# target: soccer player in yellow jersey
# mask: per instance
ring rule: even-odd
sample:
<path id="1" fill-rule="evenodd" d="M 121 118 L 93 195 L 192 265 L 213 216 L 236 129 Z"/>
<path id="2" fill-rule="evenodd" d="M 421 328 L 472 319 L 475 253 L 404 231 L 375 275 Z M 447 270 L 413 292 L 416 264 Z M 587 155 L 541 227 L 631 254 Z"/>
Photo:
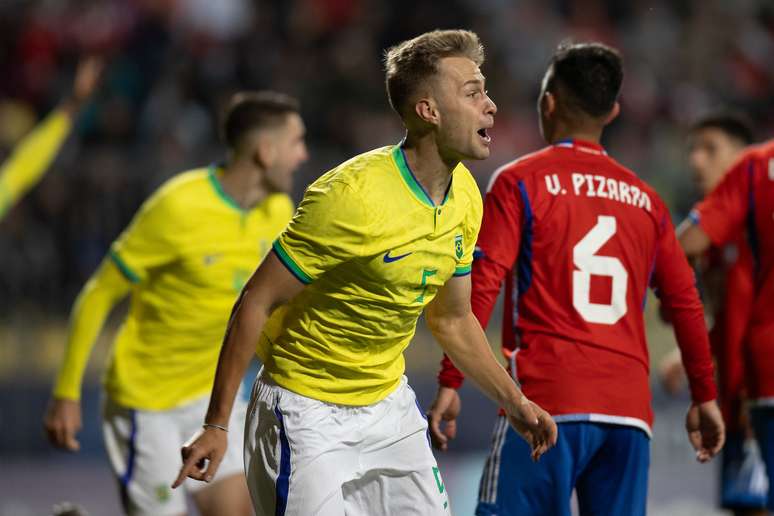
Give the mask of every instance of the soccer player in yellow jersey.
<path id="1" fill-rule="evenodd" d="M 427 439 L 427 423 L 405 378 L 403 351 L 410 342 L 423 309 L 434 336 L 456 364 L 474 379 L 484 392 L 506 409 L 510 421 L 530 443 L 535 459 L 556 441 L 556 426 L 546 413 L 526 399 L 496 359 L 470 307 L 470 267 L 482 212 L 481 194 L 462 160 L 487 158 L 496 106 L 486 94 L 482 72 L 483 48 L 474 32 L 457 30 L 429 32 L 390 49 L 386 56 L 388 98 L 408 129 L 404 142 L 358 155 L 323 175 L 309 187 L 293 220 L 273 245 L 273 251 L 248 281 L 235 307 L 222 347 L 208 412 L 202 427 L 183 448 L 184 464 L 174 486 L 188 477 L 209 481 L 223 463 L 227 447 L 227 427 L 238 385 L 255 349 L 265 364 L 254 385 L 245 428 L 245 467 L 255 512 L 262 515 L 449 515 L 447 495 Z"/>
<path id="2" fill-rule="evenodd" d="M 176 515 L 186 513 L 186 494 L 169 488 L 181 463 L 178 444 L 199 427 L 207 407 L 221 340 L 231 308 L 246 280 L 291 218 L 294 207 L 286 192 L 290 189 L 292 173 L 307 156 L 304 141 L 304 127 L 296 100 L 276 92 L 237 93 L 226 112 L 221 130 L 229 150 L 225 165 L 190 170 L 171 179 L 147 200 L 82 291 L 73 308 L 69 339 L 45 423 L 51 442 L 70 451 L 79 449 L 75 436 L 81 425 L 79 398 L 83 373 L 92 346 L 109 311 L 121 299 L 130 293 L 129 314 L 118 333 L 105 379 L 106 396 L 103 411 L 103 430 L 106 448 L 119 483 L 125 510 L 130 515 Z M 250 502 L 244 479 L 241 444 L 236 438 L 226 453 L 223 470 L 212 485 L 191 482 L 189 486 L 199 510 L 204 516 L 250 514 Z M 243 433 L 244 400 L 229 421 L 222 421 L 236 435 Z"/>
<path id="3" fill-rule="evenodd" d="M 0 220 L 2 220 L 15 203 L 40 181 L 71 131 L 74 119 L 84 102 L 91 96 L 99 81 L 103 64 L 100 58 L 88 57 L 79 63 L 74 80 L 72 93 L 16 146 L 12 154 L 0 167 Z"/>

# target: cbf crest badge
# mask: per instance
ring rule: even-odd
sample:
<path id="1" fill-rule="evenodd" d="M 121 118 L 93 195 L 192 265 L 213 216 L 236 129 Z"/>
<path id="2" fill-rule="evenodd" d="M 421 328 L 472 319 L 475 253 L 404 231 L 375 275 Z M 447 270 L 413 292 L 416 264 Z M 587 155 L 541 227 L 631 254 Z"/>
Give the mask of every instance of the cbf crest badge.
<path id="1" fill-rule="evenodd" d="M 455 251 L 457 259 L 461 259 L 464 253 L 463 242 L 463 236 L 461 235 L 456 235 L 455 238 Z"/>

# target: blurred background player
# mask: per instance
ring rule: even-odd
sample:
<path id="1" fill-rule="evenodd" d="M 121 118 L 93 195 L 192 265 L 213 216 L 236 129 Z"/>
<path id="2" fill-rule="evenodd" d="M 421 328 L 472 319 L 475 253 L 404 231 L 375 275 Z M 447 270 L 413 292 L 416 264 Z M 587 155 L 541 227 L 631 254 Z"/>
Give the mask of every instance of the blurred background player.
<path id="1" fill-rule="evenodd" d="M 288 195 L 293 173 L 307 156 L 298 102 L 285 94 L 266 91 L 238 93 L 233 97 L 223 117 L 222 136 L 229 149 L 225 164 L 187 171 L 168 181 L 144 203 L 128 228 L 112 245 L 110 252 L 82 290 L 73 308 L 68 342 L 44 425 L 53 445 L 76 452 L 80 447 L 75 435 L 81 427 L 80 391 L 83 372 L 93 345 L 108 313 L 122 299 L 130 294 L 130 312 L 116 337 L 105 381 L 103 435 L 112 467 L 120 485 L 122 501 L 127 515 L 176 515 L 186 513 L 185 492 L 168 489 L 180 465 L 179 443 L 197 429 L 205 413 L 221 340 L 232 305 L 252 270 L 268 252 L 272 242 L 292 217 L 293 205 Z M 244 478 L 240 437 L 234 438 L 228 451 L 220 475 L 213 484 L 188 485 L 200 512 L 205 515 L 238 515 L 251 513 Z M 236 437 L 242 434 L 245 404 L 242 400 L 228 425 Z"/>
<path id="2" fill-rule="evenodd" d="M 705 462 L 718 452 L 724 441 L 723 422 L 717 405 L 708 338 L 692 272 L 676 240 L 668 210 L 653 189 L 607 155 L 599 142 L 604 128 L 619 114 L 618 98 L 624 74 L 619 52 L 599 43 L 559 45 L 543 79 L 539 100 L 540 130 L 549 147 L 508 164 L 495 173 L 488 192 L 473 270 L 472 310 L 486 327 L 503 281 L 506 285 L 503 348 L 512 372 L 530 398 L 538 400 L 559 424 L 559 442 L 538 464 L 526 460 L 526 444 L 500 420 L 495 425 L 492 448 L 481 479 L 477 515 L 570 515 L 570 497 L 576 489 L 581 515 L 645 515 L 651 431 L 653 420 L 648 372 L 649 362 L 642 311 L 649 283 L 658 289 L 663 303 L 673 317 L 677 338 L 688 368 L 693 401 L 688 413 L 687 428 L 699 460 Z M 444 359 L 439 391 L 429 414 L 433 438 L 443 448 L 451 436 L 440 427 L 441 420 L 453 421 L 459 413 L 458 388 L 463 378 L 448 359 Z"/>
<path id="3" fill-rule="evenodd" d="M 496 106 L 487 94 L 481 69 L 485 54 L 477 34 L 462 30 L 430 31 L 389 49 L 385 55 L 387 93 L 392 106 L 406 127 L 404 141 L 356 156 L 323 175 L 308 188 L 294 218 L 274 244 L 272 254 L 257 268 L 238 300 L 224 340 L 208 412 L 203 427 L 183 447 L 184 464 L 174 486 L 189 477 L 207 481 L 219 468 L 229 441 L 226 431 L 238 385 L 257 346 L 264 368 L 255 380 L 245 435 L 245 468 L 256 514 L 298 515 L 450 515 L 447 493 L 427 439 L 427 423 L 406 380 L 403 352 L 415 334 L 417 322 L 424 309 L 428 324 L 439 345 L 467 372 L 487 395 L 504 407 L 506 418 L 529 442 L 523 453 L 536 459 L 556 441 L 556 426 L 544 411 L 527 399 L 497 361 L 470 307 L 470 268 L 481 215 L 481 193 L 462 161 L 487 159 Z"/>
<path id="4" fill-rule="evenodd" d="M 78 65 L 73 83 L 71 94 L 62 101 L 45 119 L 17 144 L 11 155 L 0 167 L 0 221 L 14 205 L 14 204 L 42 179 L 70 132 L 80 109 L 91 96 L 98 84 L 103 66 L 102 59 L 95 57 L 90 57 L 82 60 Z"/>
<path id="5" fill-rule="evenodd" d="M 753 257 L 754 287 L 753 302 L 743 346 L 738 352 L 744 354 L 747 397 L 751 403 L 750 416 L 756 438 L 759 444 L 769 480 L 774 479 L 774 316 L 771 308 L 774 301 L 774 139 L 746 150 L 716 188 L 702 201 L 696 205 L 690 216 L 679 228 L 680 242 L 689 258 L 700 257 L 712 246 L 721 247 L 738 241 L 740 235 L 745 235 Z M 770 511 L 774 510 L 774 497 L 769 483 L 767 506 Z"/>
<path id="6" fill-rule="evenodd" d="M 718 374 L 719 400 L 727 432 L 726 444 L 722 452 L 720 487 L 720 505 L 738 515 L 765 515 L 767 484 L 764 466 L 750 428 L 744 403 L 744 372 L 743 341 L 753 303 L 754 292 L 752 256 L 745 235 L 741 234 L 734 242 L 719 248 L 711 247 L 699 264 L 705 306 L 712 315 L 710 338 Z M 749 123 L 741 115 L 720 112 L 700 118 L 690 129 L 688 161 L 697 189 L 703 198 L 714 189 L 747 146 L 753 143 L 753 133 Z M 666 389 L 673 395 L 680 391 L 685 382 L 685 374 L 677 348 L 661 362 L 659 369 L 660 378 Z"/>

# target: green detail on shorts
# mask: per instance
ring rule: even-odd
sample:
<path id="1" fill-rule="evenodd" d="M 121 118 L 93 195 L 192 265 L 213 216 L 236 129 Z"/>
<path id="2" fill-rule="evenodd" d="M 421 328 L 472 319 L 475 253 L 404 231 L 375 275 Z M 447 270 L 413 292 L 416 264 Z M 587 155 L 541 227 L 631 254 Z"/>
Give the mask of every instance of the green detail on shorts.
<path id="1" fill-rule="evenodd" d="M 109 255 L 111 259 L 121 272 L 130 282 L 135 283 L 139 283 L 141 280 L 139 276 L 123 261 L 115 251 L 110 250 Z"/>
<path id="2" fill-rule="evenodd" d="M 441 478 L 439 469 L 436 465 L 432 469 L 439 492 L 439 493 L 443 494 L 445 490 L 445 486 Z M 446 507 L 446 503 L 445 506 L 443 507 Z"/>
<path id="3" fill-rule="evenodd" d="M 461 259 L 464 253 L 463 243 L 463 239 L 462 235 L 456 235 L 455 238 L 455 252 L 457 259 Z"/>
<path id="4" fill-rule="evenodd" d="M 164 484 L 159 484 L 155 489 L 155 493 L 156 497 L 159 502 L 168 502 L 171 498 L 171 489 L 168 485 Z"/>
<path id="5" fill-rule="evenodd" d="M 211 165 L 208 170 L 208 178 L 216 193 L 224 203 L 235 209 L 244 215 L 246 211 L 227 193 L 226 193 L 217 177 L 215 167 Z"/>
<path id="6" fill-rule="evenodd" d="M 437 273 L 437 269 L 423 269 L 422 274 L 421 284 L 418 288 L 422 288 L 421 294 L 413 301 L 423 303 L 427 288 L 427 278 L 431 277 Z"/>
<path id="7" fill-rule="evenodd" d="M 273 249 L 282 263 L 304 284 L 309 284 L 314 280 L 300 268 L 283 248 L 278 238 L 273 245 Z"/>
<path id="8" fill-rule="evenodd" d="M 235 292 L 239 293 L 242 289 L 246 283 L 249 277 L 250 273 L 247 269 L 237 269 L 233 271 L 232 283 L 232 287 Z"/>
<path id="9" fill-rule="evenodd" d="M 400 172 L 401 176 L 411 191 L 419 201 L 431 207 L 436 207 L 432 200 L 424 189 L 415 178 L 408 165 L 405 159 L 405 156 L 400 145 L 396 145 L 393 149 L 392 154 L 394 160 Z"/>

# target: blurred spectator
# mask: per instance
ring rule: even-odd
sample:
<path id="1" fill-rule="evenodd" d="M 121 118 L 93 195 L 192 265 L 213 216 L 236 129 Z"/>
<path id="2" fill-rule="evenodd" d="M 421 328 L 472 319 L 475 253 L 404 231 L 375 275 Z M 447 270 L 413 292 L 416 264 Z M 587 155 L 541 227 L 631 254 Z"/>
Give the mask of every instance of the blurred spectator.
<path id="1" fill-rule="evenodd" d="M 464 27 L 478 31 L 490 57 L 483 67 L 491 94 L 499 107 L 491 159 L 472 167 L 483 187 L 491 171 L 511 157 L 540 147 L 535 121 L 539 77 L 557 43 L 563 39 L 598 39 L 621 48 L 625 56 L 624 115 L 611 126 L 605 145 L 623 164 L 640 172 L 669 203 L 685 197 L 689 181 L 681 153 L 685 124 L 721 104 L 750 113 L 761 135 L 774 134 L 774 67 L 774 5 L 764 1 L 638 0 L 631 2 L 566 0 L 509 2 L 504 0 L 452 0 L 439 8 L 437 3 L 402 0 L 386 3 L 375 0 L 231 0 L 225 3 L 202 0 L 72 0 L 68 2 L 0 2 L 0 98 L 0 159 L 20 135 L 19 127 L 51 109 L 67 83 L 76 56 L 90 51 L 109 55 L 103 90 L 78 125 L 79 139 L 66 148 L 49 177 L 0 226 L 0 316 L 25 305 L 61 314 L 143 198 L 173 172 L 203 161 L 219 159 L 214 113 L 233 90 L 272 87 L 299 96 L 304 107 L 313 159 L 298 176 L 297 197 L 307 183 L 345 157 L 366 150 L 375 141 L 386 145 L 401 139 L 402 129 L 388 114 L 378 57 L 387 45 L 429 29 Z"/>

